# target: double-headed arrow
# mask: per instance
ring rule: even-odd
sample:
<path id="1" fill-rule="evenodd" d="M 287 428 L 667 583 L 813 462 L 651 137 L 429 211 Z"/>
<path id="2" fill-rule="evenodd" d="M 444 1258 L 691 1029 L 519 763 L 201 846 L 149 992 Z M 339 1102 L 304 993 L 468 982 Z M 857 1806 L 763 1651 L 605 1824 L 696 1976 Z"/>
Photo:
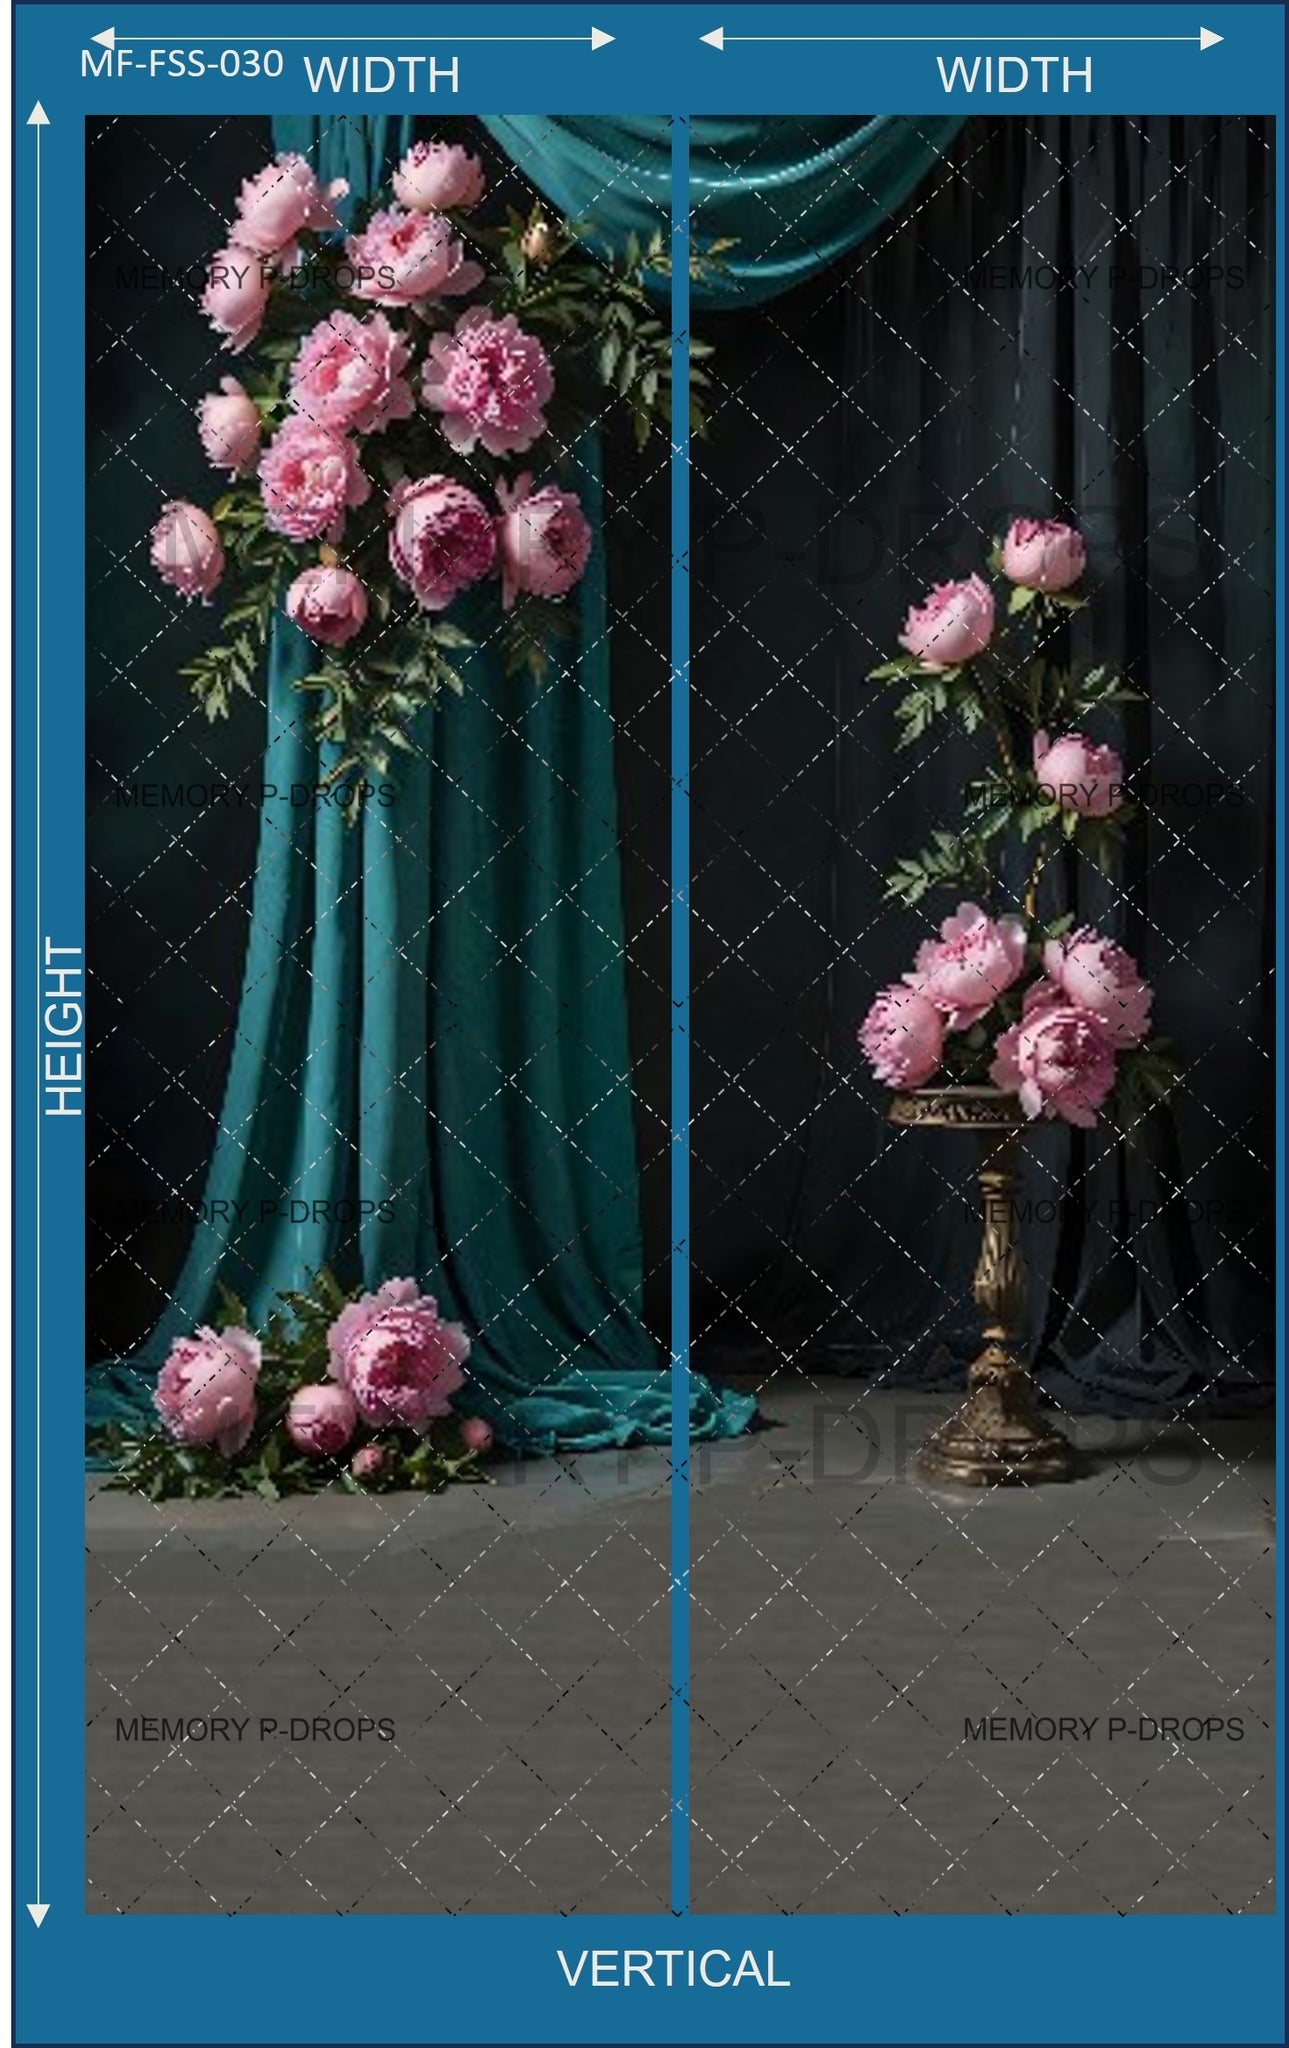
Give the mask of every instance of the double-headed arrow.
<path id="1" fill-rule="evenodd" d="M 188 40 L 206 45 L 227 45 L 270 44 L 275 48 L 283 44 L 300 43 L 314 46 L 327 42 L 353 44 L 358 40 L 363 45 L 382 42 L 413 43 L 432 43 L 440 47 L 470 44 L 549 43 L 588 44 L 593 52 L 616 40 L 611 34 L 592 26 L 587 35 L 506 35 L 490 36 L 443 34 L 434 36 L 422 35 L 373 36 L 357 31 L 348 35 L 190 36 Z M 126 34 L 128 45 L 169 45 L 175 41 L 174 35 L 164 36 Z M 117 48 L 117 31 L 112 27 L 91 36 L 93 42 L 109 50 Z"/>
<path id="2" fill-rule="evenodd" d="M 38 1097 L 35 1160 L 35 1431 L 34 1454 L 35 1512 L 35 1654 L 34 1658 L 35 1688 L 34 1796 L 35 1806 L 35 1900 L 26 1907 L 38 1929 L 50 1908 L 42 1899 L 42 1555 L 42 1495 L 41 1216 L 41 1123 Z M 49 119 L 38 100 L 26 122 L 35 129 L 35 245 L 34 268 L 35 331 L 34 428 L 35 452 L 34 531 L 35 569 L 34 608 L 35 671 L 34 680 L 36 827 L 36 941 L 39 954 L 42 933 L 40 793 L 41 789 L 42 577 L 41 540 L 42 499 L 41 432 L 42 407 L 41 134 Z"/>
<path id="3" fill-rule="evenodd" d="M 735 43 L 891 43 L 900 44 L 931 43 L 943 47 L 992 42 L 1003 42 L 1016 46 L 1017 36 L 989 35 L 952 31 L 942 35 L 730 35 L 721 27 L 700 36 L 702 42 L 720 51 Z M 1143 35 L 1055 37 L 1044 35 L 1041 39 L 1045 45 L 1066 43 L 1079 48 L 1092 44 L 1117 43 L 1167 43 L 1196 44 L 1202 52 L 1223 41 L 1222 36 L 1201 26 L 1197 35 Z"/>

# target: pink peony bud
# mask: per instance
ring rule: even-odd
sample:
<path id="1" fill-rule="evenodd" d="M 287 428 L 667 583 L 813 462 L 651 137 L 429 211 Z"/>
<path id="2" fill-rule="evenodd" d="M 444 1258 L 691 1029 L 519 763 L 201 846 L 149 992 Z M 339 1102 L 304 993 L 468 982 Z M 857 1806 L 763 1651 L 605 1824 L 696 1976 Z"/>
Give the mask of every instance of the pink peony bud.
<path id="1" fill-rule="evenodd" d="M 1116 1053 L 1101 1017 L 1040 993 L 1018 1025 L 999 1036 L 989 1075 L 994 1086 L 1017 1095 L 1028 1117 L 1057 1118 L 1081 1127 L 1095 1128 L 1098 1111 L 1114 1085 Z"/>
<path id="2" fill-rule="evenodd" d="M 271 274 L 263 257 L 244 248 L 231 246 L 211 259 L 201 305 L 212 326 L 225 337 L 222 347 L 233 353 L 241 353 L 256 336 L 262 323 L 271 285 Z"/>
<path id="3" fill-rule="evenodd" d="M 893 1088 L 914 1088 L 923 1085 L 937 1069 L 942 1055 L 945 1021 L 940 1011 L 924 996 L 902 984 L 891 985 L 878 995 L 859 1029 L 860 1044 L 878 1079 Z"/>
<path id="4" fill-rule="evenodd" d="M 162 515 L 151 533 L 151 559 L 162 579 L 188 598 L 198 596 L 207 602 L 224 573 L 225 558 L 218 530 L 206 511 L 186 501 L 172 501 L 163 507 Z"/>
<path id="5" fill-rule="evenodd" d="M 967 579 L 936 586 L 920 606 L 910 607 L 899 642 L 926 670 L 934 672 L 963 663 L 982 653 L 989 643 L 994 628 L 994 599 L 988 584 L 977 574 Z"/>
<path id="6" fill-rule="evenodd" d="M 1021 518 L 1013 522 L 1005 538 L 1002 549 L 1002 571 L 1015 584 L 1035 590 L 1060 592 L 1079 581 L 1086 568 L 1086 552 L 1084 540 L 1075 527 L 1056 521 L 1035 521 Z"/>
<path id="7" fill-rule="evenodd" d="M 464 1328 L 441 1319 L 434 1298 L 420 1296 L 413 1280 L 393 1280 L 342 1310 L 328 1333 L 332 1377 L 352 1393 L 362 1417 L 372 1428 L 402 1427 L 423 1435 L 434 1419 L 450 1413 L 451 1397 L 464 1382 L 463 1364 L 471 1348 Z"/>
<path id="8" fill-rule="evenodd" d="M 551 260 L 554 253 L 555 239 L 550 223 L 545 218 L 539 218 L 530 224 L 521 238 L 520 248 L 527 261 L 539 268 L 544 268 Z"/>
<path id="9" fill-rule="evenodd" d="M 914 970 L 903 979 L 945 1013 L 945 1028 L 953 1032 L 966 1031 L 981 1018 L 1000 994 L 1014 983 L 1025 965 L 1026 940 L 1023 926 L 1015 919 L 992 920 L 974 903 L 963 903 L 941 924 L 939 940 L 924 940 L 917 955 Z"/>
<path id="10" fill-rule="evenodd" d="M 1089 928 L 1080 928 L 1063 939 L 1048 941 L 1043 952 L 1044 971 L 1052 988 L 1067 1003 L 1098 1016 L 1109 1038 L 1117 1048 L 1138 1045 L 1147 1037 L 1154 991 L 1141 976 L 1136 961 L 1123 948 Z"/>
<path id="11" fill-rule="evenodd" d="M 1052 741 L 1044 730 L 1037 732 L 1033 742 L 1033 764 L 1040 791 L 1048 801 L 1091 817 L 1105 817 L 1119 808 L 1123 800 L 1123 764 L 1117 753 L 1108 746 L 1097 746 L 1078 733 L 1069 733 Z"/>
<path id="12" fill-rule="evenodd" d="M 355 1453 L 349 1468 L 353 1478 L 361 1483 L 367 1483 L 379 1478 L 384 1473 L 391 1461 L 391 1453 L 386 1446 L 370 1442 Z"/>
<path id="13" fill-rule="evenodd" d="M 256 1384 L 261 1367 L 261 1346 L 247 1330 L 232 1326 L 219 1333 L 208 1327 L 200 1327 L 194 1336 L 177 1339 L 160 1371 L 154 1395 L 156 1409 L 171 1438 L 181 1443 L 214 1445 L 226 1456 L 235 1455 L 246 1443 L 254 1425 Z"/>
<path id="14" fill-rule="evenodd" d="M 494 1434 L 492 1426 L 486 1419 L 479 1417 L 467 1417 L 460 1423 L 460 1437 L 465 1448 L 478 1454 L 483 1453 L 490 1449 L 494 1441 Z"/>
<path id="15" fill-rule="evenodd" d="M 486 189 L 484 172 L 480 160 L 459 146 L 432 140 L 415 143 L 393 174 L 392 184 L 395 195 L 402 205 L 418 213 L 452 210 L 468 210 L 479 203 Z"/>
<path id="16" fill-rule="evenodd" d="M 286 1419 L 287 1433 L 297 1448 L 311 1458 L 335 1457 L 348 1443 L 358 1422 L 355 1401 L 346 1389 L 333 1383 L 300 1387 L 292 1397 Z"/>
<path id="17" fill-rule="evenodd" d="M 259 454 L 262 427 L 259 409 L 235 377 L 227 376 L 221 380 L 220 391 L 206 396 L 201 402 L 198 413 L 200 438 L 207 457 L 213 467 L 227 470 L 234 475 L 246 475 L 254 470 Z"/>
<path id="18" fill-rule="evenodd" d="M 510 609 L 517 595 L 524 593 L 546 598 L 563 596 L 581 580 L 590 553 L 592 536 L 578 498 L 550 484 L 533 493 L 531 475 L 521 475 L 512 486 L 500 480 L 495 488 L 503 510 L 499 523 L 503 608 Z"/>
<path id="19" fill-rule="evenodd" d="M 305 569 L 291 584 L 286 594 L 285 609 L 289 618 L 311 638 L 325 646 L 342 647 L 363 629 L 368 613 L 367 593 L 356 575 L 343 567 L 320 564 Z"/>

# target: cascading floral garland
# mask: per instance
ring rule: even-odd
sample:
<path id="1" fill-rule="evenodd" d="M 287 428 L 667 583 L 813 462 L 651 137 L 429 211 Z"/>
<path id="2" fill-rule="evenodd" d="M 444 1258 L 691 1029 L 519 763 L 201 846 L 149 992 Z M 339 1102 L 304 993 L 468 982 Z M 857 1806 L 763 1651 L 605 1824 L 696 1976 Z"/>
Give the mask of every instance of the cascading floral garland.
<path id="1" fill-rule="evenodd" d="M 606 263 L 588 255 L 576 229 L 538 204 L 493 226 L 469 218 L 486 195 L 482 163 L 459 144 L 418 142 L 394 172 L 391 191 L 358 210 L 342 239 L 336 209 L 349 188 L 340 180 L 323 189 L 305 158 L 286 152 L 242 185 L 227 246 L 209 264 L 202 308 L 229 353 L 249 359 L 241 378 L 226 375 L 197 411 L 202 448 L 231 484 L 208 511 L 186 500 L 167 503 L 151 535 L 151 558 L 161 577 L 185 597 L 223 601 L 223 636 L 182 672 L 210 720 L 228 716 L 237 693 L 256 694 L 260 659 L 274 614 L 283 611 L 319 649 L 319 665 L 294 686 L 316 700 L 315 733 L 338 749 L 326 786 L 369 772 L 386 776 L 394 755 L 409 748 L 408 722 L 446 688 L 459 693 L 473 636 L 449 615 L 458 599 L 497 580 L 500 617 L 483 628 L 501 646 L 506 674 L 545 679 L 557 644 L 572 631 L 567 602 L 585 572 L 593 537 L 573 478 L 575 442 L 611 401 L 626 406 L 642 446 L 653 422 L 670 425 L 670 335 L 646 284 L 668 276 L 671 261 L 661 232 Z M 691 343 L 694 425 L 701 428 L 704 343 Z M 690 259 L 696 276 L 720 265 L 724 242 Z"/>
<path id="2" fill-rule="evenodd" d="M 899 861 L 887 884 L 887 895 L 913 905 L 934 889 L 970 890 L 995 904 L 1010 856 L 1024 862 L 1023 915 L 999 914 L 966 899 L 919 948 L 913 969 L 878 995 L 859 1029 L 860 1043 L 878 1079 L 895 1090 L 954 1083 L 987 1083 L 1018 1098 L 1023 1112 L 1092 1129 L 1106 1113 L 1127 1138 L 1176 1082 L 1177 1068 L 1167 1041 L 1150 1034 L 1153 992 L 1124 948 L 1067 914 L 1045 921 L 1038 917 L 1040 883 L 1061 844 L 1075 843 L 1108 871 L 1117 841 L 1132 814 L 1120 758 L 1111 746 L 1092 743 L 1073 723 L 1137 696 L 1110 668 L 1064 668 L 1050 658 L 1049 647 L 1065 612 L 1083 607 L 1075 591 L 1087 568 L 1084 538 L 1066 522 L 1015 519 L 987 565 L 1007 589 L 1001 620 L 993 583 L 980 574 L 938 586 L 908 614 L 899 640 L 905 654 L 872 670 L 870 680 L 912 683 L 897 707 L 901 748 L 924 738 L 942 713 L 956 713 L 968 733 L 991 730 L 998 758 L 965 786 L 963 828 L 936 831 L 926 848 Z"/>

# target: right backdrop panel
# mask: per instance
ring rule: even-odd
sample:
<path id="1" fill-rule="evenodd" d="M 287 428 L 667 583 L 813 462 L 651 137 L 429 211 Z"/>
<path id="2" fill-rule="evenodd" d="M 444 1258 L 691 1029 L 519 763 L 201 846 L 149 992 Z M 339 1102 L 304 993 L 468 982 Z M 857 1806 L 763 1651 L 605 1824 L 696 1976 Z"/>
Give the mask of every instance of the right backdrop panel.
<path id="1" fill-rule="evenodd" d="M 697 1454 L 693 1501 L 693 1906 L 703 1912 L 1251 1913 L 1274 1909 L 1275 836 L 1274 124 L 1244 118 L 742 118 L 695 121 L 691 191 L 710 384 L 693 475 L 693 1332 L 695 1365 L 758 1396 L 762 1428 Z"/>

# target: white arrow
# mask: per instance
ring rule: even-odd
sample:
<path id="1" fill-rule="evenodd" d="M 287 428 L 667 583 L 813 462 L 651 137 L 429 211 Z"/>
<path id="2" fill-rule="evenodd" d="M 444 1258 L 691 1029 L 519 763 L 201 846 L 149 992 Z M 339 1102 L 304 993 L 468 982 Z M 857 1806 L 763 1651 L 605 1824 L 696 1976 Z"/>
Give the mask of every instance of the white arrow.
<path id="1" fill-rule="evenodd" d="M 437 45 L 535 43 L 589 44 L 592 51 L 599 50 L 616 39 L 610 34 L 592 25 L 588 35 L 478 36 L 467 35 L 409 36 L 362 36 L 362 42 L 433 43 Z M 320 44 L 326 42 L 353 43 L 353 36 L 204 36 L 199 39 L 205 45 L 271 43 L 274 47 L 286 43 Z M 109 28 L 92 36 L 91 40 L 109 50 L 117 48 L 117 30 Z M 136 35 L 128 38 L 130 44 L 171 44 L 174 36 Z"/>
<path id="2" fill-rule="evenodd" d="M 39 959 L 42 951 L 41 860 L 41 689 L 42 678 L 41 439 L 42 400 L 41 133 L 49 119 L 38 100 L 26 122 L 35 129 L 35 259 L 34 264 L 35 370 L 35 481 L 34 504 L 35 534 L 35 665 L 34 688 L 36 825 L 36 929 Z M 50 1908 L 39 1900 L 42 1890 L 42 1548 L 41 1249 L 41 1122 L 38 1102 L 35 1157 L 35 1599 L 35 1865 L 37 1902 L 28 1904 L 28 1910 L 38 1929 Z M 38 972 L 37 988 L 43 986 Z"/>
<path id="3" fill-rule="evenodd" d="M 702 42 L 722 52 L 730 43 L 933 43 L 942 47 L 967 43 L 999 42 L 1016 43 L 1015 36 L 981 35 L 968 32 L 942 36 L 885 35 L 877 36 L 831 35 L 811 36 L 779 35 L 728 35 L 722 27 L 700 36 Z M 1080 48 L 1087 44 L 1102 43 L 1197 43 L 1202 52 L 1225 40 L 1221 35 L 1201 26 L 1197 36 L 1126 36 L 1042 37 L 1046 43 L 1068 43 Z"/>

